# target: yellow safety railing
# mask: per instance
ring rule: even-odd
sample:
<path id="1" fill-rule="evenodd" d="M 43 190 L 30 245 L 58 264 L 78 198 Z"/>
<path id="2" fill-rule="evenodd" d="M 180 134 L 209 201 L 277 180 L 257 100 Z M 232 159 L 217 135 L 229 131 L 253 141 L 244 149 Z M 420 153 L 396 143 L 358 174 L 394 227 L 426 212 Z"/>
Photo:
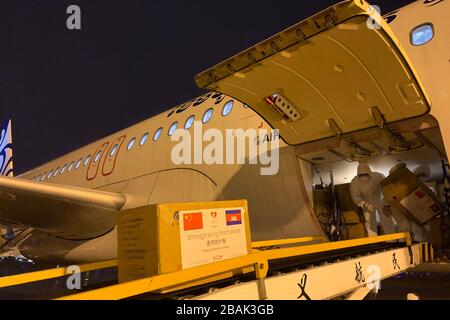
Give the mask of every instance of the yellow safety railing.
<path id="1" fill-rule="evenodd" d="M 325 237 L 321 236 L 314 236 L 310 237 L 307 237 L 290 239 L 278 240 L 261 241 L 257 242 L 252 242 L 252 248 L 255 249 L 267 247 L 271 247 L 288 245 L 304 243 L 313 242 L 326 242 L 327 240 Z"/>
<path id="2" fill-rule="evenodd" d="M 182 285 L 205 279 L 228 272 L 232 272 L 236 274 L 242 273 L 244 269 L 254 266 L 256 273 L 256 277 L 259 279 L 265 278 L 269 267 L 268 262 L 274 260 L 295 257 L 310 254 L 349 248 L 397 240 L 404 240 L 408 246 L 412 243 L 411 237 L 409 233 L 400 233 L 385 236 L 319 244 L 254 252 L 248 255 L 228 260 L 167 274 L 164 274 L 130 282 L 120 284 L 63 297 L 57 300 L 116 300 L 123 299 L 159 290 Z"/>
<path id="3" fill-rule="evenodd" d="M 11 286 L 18 285 L 35 282 L 52 279 L 69 275 L 71 275 L 67 273 L 67 267 L 62 267 L 53 269 L 38 271 L 27 273 L 3 277 L 0 278 L 0 288 Z M 80 265 L 80 272 L 86 272 L 90 271 L 110 268 L 118 265 L 118 260 L 110 260 L 102 262 L 83 265 Z"/>

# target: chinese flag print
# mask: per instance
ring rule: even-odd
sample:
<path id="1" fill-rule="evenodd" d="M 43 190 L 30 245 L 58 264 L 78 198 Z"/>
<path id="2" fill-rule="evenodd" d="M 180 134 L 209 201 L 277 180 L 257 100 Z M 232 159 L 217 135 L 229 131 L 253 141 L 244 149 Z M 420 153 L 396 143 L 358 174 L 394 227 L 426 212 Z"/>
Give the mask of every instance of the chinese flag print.
<path id="1" fill-rule="evenodd" d="M 416 192 L 416 195 L 419 199 L 423 199 L 426 195 L 426 193 L 424 191 L 420 190 Z"/>
<path id="2" fill-rule="evenodd" d="M 184 214 L 184 231 L 189 231 L 203 229 L 203 215 L 200 211 L 200 213 L 194 213 Z"/>

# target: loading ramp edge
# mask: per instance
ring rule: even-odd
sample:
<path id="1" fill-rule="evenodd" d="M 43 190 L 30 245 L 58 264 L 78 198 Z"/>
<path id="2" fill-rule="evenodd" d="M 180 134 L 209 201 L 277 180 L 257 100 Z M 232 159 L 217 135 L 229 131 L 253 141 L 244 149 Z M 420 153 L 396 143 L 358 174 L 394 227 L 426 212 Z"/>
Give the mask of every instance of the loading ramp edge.
<path id="1" fill-rule="evenodd" d="M 433 249 L 429 243 L 413 244 L 409 232 L 389 235 L 336 242 L 325 242 L 317 237 L 259 242 L 252 244 L 253 252 L 245 256 L 171 273 L 159 275 L 135 281 L 114 285 L 57 298 L 57 300 L 117 300 L 130 298 L 195 282 L 220 274 L 229 273 L 234 276 L 254 274 L 254 280 L 233 284 L 222 289 L 212 290 L 203 295 L 191 296 L 192 299 L 260 300 L 271 299 L 328 299 L 353 292 L 351 298 L 364 296 L 370 281 L 370 270 L 362 269 L 371 266 L 380 266 L 379 280 L 391 277 L 415 267 L 423 263 L 433 261 Z M 381 244 L 387 242 L 397 245 L 395 248 L 361 254 L 356 257 L 342 258 L 304 269 L 295 270 L 291 265 L 286 273 L 277 272 L 275 276 L 270 275 L 269 262 L 321 253 L 334 252 L 374 244 Z M 22 274 L 0 278 L 0 288 L 5 287 L 67 276 L 66 268 L 53 269 Z M 119 264 L 116 259 L 108 261 L 80 266 L 80 271 L 84 272 L 115 267 Z M 304 244 L 312 241 L 320 241 L 315 244 Z M 267 250 L 255 249 L 260 247 L 271 248 Z M 297 246 L 286 247 L 282 245 L 294 245 L 297 242 Z M 398 240 L 402 242 L 402 246 L 398 248 Z M 308 293 L 303 292 L 308 285 Z M 277 290 L 281 285 L 283 290 Z M 317 283 L 314 279 L 320 279 Z M 290 292 L 289 288 L 295 291 Z"/>
<path id="2" fill-rule="evenodd" d="M 70 275 L 67 270 L 67 266 L 58 268 L 31 272 L 2 277 L 0 277 L 0 288 L 37 282 L 62 277 Z M 116 258 L 115 260 L 111 260 L 89 264 L 81 265 L 79 267 L 81 273 L 86 272 L 110 268 L 118 266 L 118 262 Z"/>

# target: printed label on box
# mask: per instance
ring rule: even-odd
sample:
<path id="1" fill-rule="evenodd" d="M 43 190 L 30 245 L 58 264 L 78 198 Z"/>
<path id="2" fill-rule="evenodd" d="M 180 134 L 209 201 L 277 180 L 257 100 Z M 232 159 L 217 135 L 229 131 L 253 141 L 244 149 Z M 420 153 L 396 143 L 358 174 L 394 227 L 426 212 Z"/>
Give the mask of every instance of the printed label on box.
<path id="1" fill-rule="evenodd" d="M 187 211 L 179 211 L 180 227 L 180 240 L 181 246 L 182 268 L 185 269 L 229 259 L 241 256 L 248 254 L 246 233 L 245 226 L 246 222 L 243 208 L 235 208 L 225 209 L 214 209 Z"/>
<path id="2" fill-rule="evenodd" d="M 402 200 L 400 204 L 419 220 L 421 223 L 425 223 L 440 213 L 441 209 L 438 203 L 425 192 L 422 188 L 418 188 L 418 189 Z"/>

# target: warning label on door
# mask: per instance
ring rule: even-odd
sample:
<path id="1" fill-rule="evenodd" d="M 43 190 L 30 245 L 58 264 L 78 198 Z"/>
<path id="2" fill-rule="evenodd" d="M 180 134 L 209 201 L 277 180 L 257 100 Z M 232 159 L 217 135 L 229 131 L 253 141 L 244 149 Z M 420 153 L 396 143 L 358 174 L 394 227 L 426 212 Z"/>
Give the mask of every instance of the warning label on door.
<path id="1" fill-rule="evenodd" d="M 235 208 L 225 209 L 213 209 L 189 211 L 183 211 L 179 212 L 180 222 L 180 235 L 182 266 L 185 269 L 216 262 L 241 256 L 248 254 L 245 227 L 246 222 L 243 208 Z"/>

